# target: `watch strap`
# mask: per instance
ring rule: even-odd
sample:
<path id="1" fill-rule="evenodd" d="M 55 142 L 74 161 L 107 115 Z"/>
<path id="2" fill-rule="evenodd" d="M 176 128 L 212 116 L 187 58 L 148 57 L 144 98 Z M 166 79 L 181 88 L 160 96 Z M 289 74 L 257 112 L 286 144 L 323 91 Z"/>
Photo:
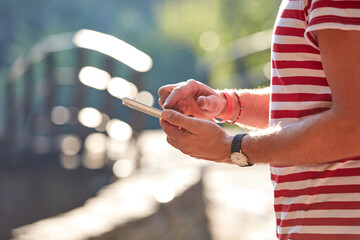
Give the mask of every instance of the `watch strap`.
<path id="1" fill-rule="evenodd" d="M 235 135 L 232 141 L 231 148 L 231 153 L 240 152 L 241 150 L 241 145 L 243 137 L 247 134 L 238 134 L 236 135 Z"/>
<path id="2" fill-rule="evenodd" d="M 238 134 L 236 135 L 235 135 L 232 141 L 231 148 L 231 154 L 236 153 L 240 153 L 246 157 L 246 160 L 247 158 L 247 157 L 241 150 L 242 141 L 244 137 L 247 134 Z M 247 161 L 247 165 L 242 166 L 244 167 L 253 166 L 254 164 L 249 163 L 248 160 Z"/>

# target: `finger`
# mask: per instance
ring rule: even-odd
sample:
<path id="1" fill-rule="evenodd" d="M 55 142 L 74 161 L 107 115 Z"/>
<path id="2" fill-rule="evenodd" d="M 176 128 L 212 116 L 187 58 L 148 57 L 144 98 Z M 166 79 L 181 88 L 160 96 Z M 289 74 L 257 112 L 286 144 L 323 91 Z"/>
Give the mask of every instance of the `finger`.
<path id="1" fill-rule="evenodd" d="M 176 111 L 168 109 L 165 109 L 162 114 L 162 119 L 168 122 L 169 124 L 174 125 L 174 127 L 178 126 L 182 128 L 181 130 L 190 132 L 191 133 L 197 133 L 200 125 L 202 120 L 186 116 Z"/>
<path id="2" fill-rule="evenodd" d="M 180 139 L 174 139 L 168 136 L 167 138 L 167 142 L 172 146 L 180 151 L 184 154 L 191 156 L 192 156 L 192 154 L 188 149 L 188 148 L 180 143 L 179 142 Z"/>
<path id="3" fill-rule="evenodd" d="M 179 149 L 179 148 L 175 140 L 172 138 L 168 136 L 167 137 L 166 139 L 169 144 L 173 147 L 177 149 Z"/>
<path id="4" fill-rule="evenodd" d="M 192 96 L 195 91 L 196 93 L 197 89 L 197 83 L 195 80 L 191 79 L 179 84 L 174 88 L 172 90 L 170 94 L 164 103 L 164 108 L 177 109 L 176 107 L 176 103 L 185 96 Z"/>
<path id="5" fill-rule="evenodd" d="M 163 103 L 159 97 L 158 102 L 158 103 L 162 109 L 164 109 L 163 104 Z"/>
<path id="6" fill-rule="evenodd" d="M 219 96 L 214 95 L 210 95 L 208 96 L 201 96 L 197 99 L 197 103 L 200 109 L 208 111 L 213 111 L 217 109 L 219 105 Z"/>
<path id="7" fill-rule="evenodd" d="M 174 139 L 181 138 L 187 131 L 185 129 L 179 128 L 179 127 L 172 124 L 162 119 L 160 121 L 160 125 L 164 132 L 170 137 Z"/>
<path id="8" fill-rule="evenodd" d="M 158 92 L 159 98 L 161 102 L 161 105 L 160 102 L 159 103 L 162 107 L 163 105 L 170 94 L 177 85 L 173 84 L 171 85 L 166 85 L 160 88 L 159 88 Z"/>

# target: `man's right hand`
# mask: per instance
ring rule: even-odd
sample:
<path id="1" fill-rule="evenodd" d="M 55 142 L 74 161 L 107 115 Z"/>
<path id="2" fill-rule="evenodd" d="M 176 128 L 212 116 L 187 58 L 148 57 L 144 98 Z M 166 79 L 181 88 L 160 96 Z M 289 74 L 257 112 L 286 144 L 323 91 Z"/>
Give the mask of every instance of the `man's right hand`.
<path id="1" fill-rule="evenodd" d="M 159 98 L 159 104 L 165 109 L 173 109 L 182 113 L 185 115 L 203 119 L 208 119 L 213 117 L 217 117 L 221 118 L 225 116 L 227 111 L 227 102 L 224 96 L 220 93 L 215 91 L 211 88 L 204 84 L 194 80 L 189 80 L 182 83 L 170 85 L 166 85 L 162 87 L 158 90 Z"/>

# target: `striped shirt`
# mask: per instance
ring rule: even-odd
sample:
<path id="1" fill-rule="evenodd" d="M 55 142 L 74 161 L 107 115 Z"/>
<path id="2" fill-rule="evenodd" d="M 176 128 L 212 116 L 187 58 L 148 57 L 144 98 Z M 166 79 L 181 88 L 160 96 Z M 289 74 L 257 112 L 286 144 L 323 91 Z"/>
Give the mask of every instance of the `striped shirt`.
<path id="1" fill-rule="evenodd" d="M 347 1 L 343 0 L 284 0 L 280 8 L 274 31 L 272 50 L 272 71 L 270 115 L 270 125 L 278 124 L 285 125 L 292 123 L 329 109 L 332 104 L 332 95 L 322 65 L 319 48 L 317 43 L 316 30 L 325 29 L 360 30 L 360 0 Z M 277 223 L 277 235 L 279 239 L 304 240 L 343 240 L 360 239 L 360 157 L 326 164 L 320 164 L 282 167 L 270 165 L 271 177 L 274 187 L 274 206 Z"/>

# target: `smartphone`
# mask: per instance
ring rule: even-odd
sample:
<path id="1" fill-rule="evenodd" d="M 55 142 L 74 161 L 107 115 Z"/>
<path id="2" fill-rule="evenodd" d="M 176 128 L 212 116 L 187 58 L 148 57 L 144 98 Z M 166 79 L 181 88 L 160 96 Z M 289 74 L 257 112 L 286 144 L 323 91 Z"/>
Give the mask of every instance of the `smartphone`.
<path id="1" fill-rule="evenodd" d="M 162 110 L 146 105 L 142 103 L 129 98 L 124 97 L 122 100 L 122 104 L 136 110 L 152 116 L 157 118 L 161 118 L 161 116 Z"/>

